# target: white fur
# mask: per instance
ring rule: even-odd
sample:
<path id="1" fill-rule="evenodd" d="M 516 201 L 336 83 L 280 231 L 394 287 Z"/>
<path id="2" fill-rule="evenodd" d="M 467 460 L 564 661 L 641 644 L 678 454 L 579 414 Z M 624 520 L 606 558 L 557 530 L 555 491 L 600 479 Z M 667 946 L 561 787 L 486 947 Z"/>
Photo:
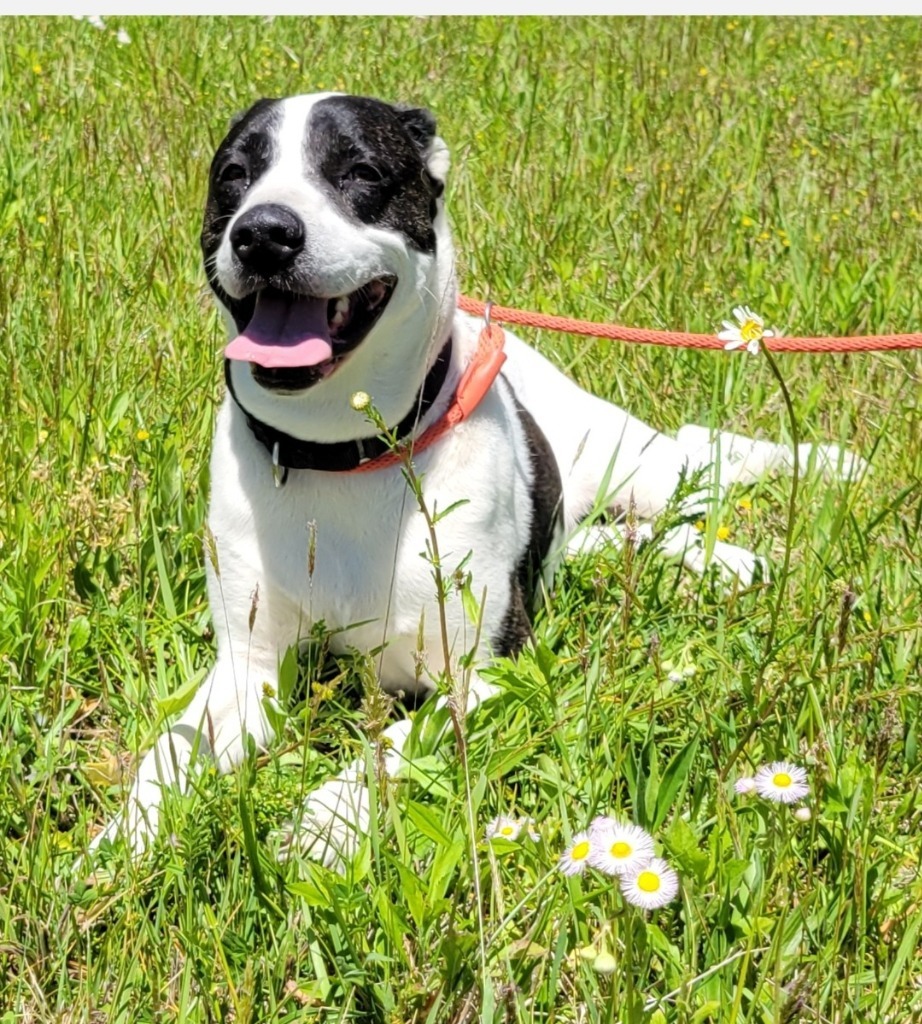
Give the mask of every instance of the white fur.
<path id="1" fill-rule="evenodd" d="M 217 569 L 208 565 L 208 588 L 217 641 L 217 662 L 190 705 L 142 761 L 126 809 L 96 839 L 121 833 L 139 850 L 156 830 L 162 784 L 185 784 L 194 749 L 211 755 L 224 771 L 242 760 L 248 735 L 260 749 L 268 746 L 271 731 L 262 704 L 266 687 L 276 687 L 279 659 L 321 619 L 334 632 L 333 650 L 385 648 L 380 658 L 381 685 L 391 691 L 428 687 L 444 667 L 431 565 L 421 555 L 427 544 L 426 527 L 398 467 L 354 475 L 293 470 L 284 488 L 274 488 L 268 453 L 253 437 L 235 401 L 226 397 L 218 415 L 213 445 L 209 526 L 215 542 Z M 348 401 L 355 390 L 366 390 L 389 423 L 402 419 L 432 361 L 450 332 L 455 343 L 443 395 L 420 425 L 420 432 L 440 415 L 476 346 L 481 324 L 455 310 L 454 258 L 442 204 L 436 222 L 437 256 L 415 252 L 398 233 L 349 223 L 301 173 L 300 155 L 305 118 L 317 96 L 286 100 L 277 163 L 252 187 L 240 212 L 259 202 L 284 202 L 305 219 L 315 294 L 341 295 L 372 275 L 397 274 L 400 283 L 372 333 L 332 376 L 300 394 L 282 395 L 261 390 L 242 363 L 231 367 L 236 394 L 253 414 L 293 436 L 322 441 L 349 439 L 368 430 Z M 672 440 L 612 405 L 579 389 L 546 359 L 508 332 L 503 375 L 549 439 L 562 477 L 564 526 L 573 550 L 591 541 L 622 541 L 623 528 L 606 527 L 575 533 L 581 518 L 601 500 L 650 521 L 667 507 L 683 474 L 700 468 L 719 477 L 702 488 L 708 494 L 791 464 L 788 448 L 687 426 Z M 531 527 L 532 466 L 509 387 L 499 379 L 473 415 L 414 460 L 429 510 L 467 502 L 440 521 L 437 528 L 444 575 L 467 559 L 475 593 L 487 592 L 478 657 L 482 664 L 506 612 L 512 571 Z M 349 854 L 370 824 L 364 765 L 357 762 L 309 796 L 299 830 L 289 839 L 333 864 Z M 682 526 L 666 535 L 665 552 L 698 572 L 707 568 L 702 538 Z M 723 573 L 750 582 L 758 557 L 732 545 L 718 544 L 712 557 Z M 453 659 L 470 648 L 474 631 L 454 594 L 447 601 L 447 629 Z M 386 730 L 388 772 L 396 772 L 410 725 L 399 721 Z M 226 236 L 216 262 L 225 289 L 234 295 L 236 269 Z M 428 157 L 441 175 L 448 167 L 447 149 L 436 139 Z M 474 675 L 469 705 L 488 697 L 492 689 Z M 310 533 L 317 539 L 313 575 L 307 566 Z M 841 453 L 824 449 L 821 459 L 834 465 Z M 423 678 L 417 639 L 423 622 Z M 252 596 L 258 587 L 258 605 L 251 629 Z M 862 464 L 855 460 L 843 468 L 854 473 Z"/>

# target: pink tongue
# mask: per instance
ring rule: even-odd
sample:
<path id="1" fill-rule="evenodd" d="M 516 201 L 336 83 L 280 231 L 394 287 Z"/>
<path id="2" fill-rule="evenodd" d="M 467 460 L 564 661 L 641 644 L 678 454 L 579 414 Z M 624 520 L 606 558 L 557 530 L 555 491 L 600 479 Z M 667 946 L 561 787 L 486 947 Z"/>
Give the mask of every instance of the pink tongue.
<path id="1" fill-rule="evenodd" d="M 257 297 L 254 315 L 244 331 L 227 345 L 224 354 L 226 358 L 256 363 L 266 368 L 294 368 L 314 366 L 332 359 L 333 353 L 327 319 L 328 300 L 297 296 L 265 289 Z"/>

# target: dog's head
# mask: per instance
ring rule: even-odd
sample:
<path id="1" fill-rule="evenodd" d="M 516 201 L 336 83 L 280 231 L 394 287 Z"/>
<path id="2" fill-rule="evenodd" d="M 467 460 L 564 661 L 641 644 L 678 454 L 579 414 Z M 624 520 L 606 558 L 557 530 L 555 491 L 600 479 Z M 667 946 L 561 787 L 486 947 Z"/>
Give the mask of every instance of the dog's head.
<path id="1" fill-rule="evenodd" d="M 453 254 L 441 203 L 449 157 L 428 111 L 396 107 L 374 99 L 336 94 L 320 94 L 260 101 L 235 121 L 212 161 L 201 243 L 209 281 L 234 337 L 226 350 L 238 399 L 255 415 L 278 419 L 278 408 L 308 394 L 315 419 L 318 406 L 345 403 L 355 390 L 368 390 L 384 417 L 405 415 L 425 370 L 447 334 L 456 299 Z"/>

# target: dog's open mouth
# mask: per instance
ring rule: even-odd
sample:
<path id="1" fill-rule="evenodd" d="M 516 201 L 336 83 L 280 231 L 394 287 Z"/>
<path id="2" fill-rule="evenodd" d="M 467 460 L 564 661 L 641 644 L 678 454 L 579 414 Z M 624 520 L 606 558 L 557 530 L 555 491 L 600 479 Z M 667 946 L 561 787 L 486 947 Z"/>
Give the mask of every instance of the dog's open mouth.
<path id="1" fill-rule="evenodd" d="M 329 376 L 343 357 L 363 341 L 384 311 L 397 283 L 396 277 L 388 276 L 372 280 L 350 294 L 334 298 L 317 297 L 282 291 L 268 286 L 257 292 L 253 315 L 240 334 L 225 349 L 226 358 L 249 362 L 254 379 L 263 387 L 279 390 L 302 390 Z"/>

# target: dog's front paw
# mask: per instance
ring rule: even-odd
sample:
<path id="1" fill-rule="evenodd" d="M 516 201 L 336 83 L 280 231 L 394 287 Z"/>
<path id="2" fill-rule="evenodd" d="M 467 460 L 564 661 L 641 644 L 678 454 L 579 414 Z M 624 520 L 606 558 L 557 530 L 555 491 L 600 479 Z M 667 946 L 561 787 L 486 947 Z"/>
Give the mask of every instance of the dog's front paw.
<path id="1" fill-rule="evenodd" d="M 865 459 L 837 445 L 831 444 L 812 444 L 806 443 L 798 446 L 798 457 L 802 466 L 812 466 L 815 471 L 843 480 L 854 480 L 866 474 L 869 469 L 869 464 Z"/>
<path id="2" fill-rule="evenodd" d="M 355 853 L 363 836 L 368 832 L 370 817 L 369 791 L 357 774 L 343 774 L 325 783 L 307 797 L 298 820 L 290 825 L 281 835 L 280 857 L 286 859 L 296 850 L 319 861 L 328 868 L 341 871 L 346 863 Z"/>

